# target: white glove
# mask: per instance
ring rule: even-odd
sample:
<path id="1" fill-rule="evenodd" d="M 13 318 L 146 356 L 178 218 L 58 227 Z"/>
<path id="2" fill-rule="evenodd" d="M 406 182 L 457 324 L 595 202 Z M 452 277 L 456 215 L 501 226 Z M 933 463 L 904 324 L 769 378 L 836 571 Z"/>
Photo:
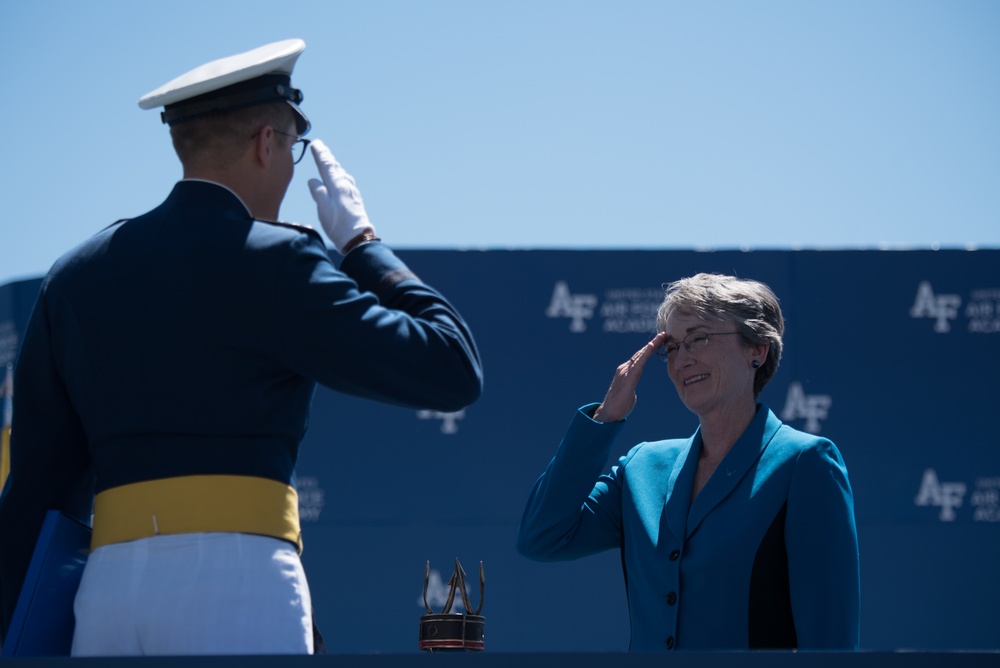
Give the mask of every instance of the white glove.
<path id="1" fill-rule="evenodd" d="M 322 180 L 310 179 L 308 183 L 312 195 L 317 205 L 318 217 L 325 232 L 339 253 L 343 254 L 346 246 L 359 235 L 367 231 L 374 233 L 374 228 L 368 218 L 361 195 L 352 176 L 348 174 L 321 140 L 313 140 L 310 146 Z"/>

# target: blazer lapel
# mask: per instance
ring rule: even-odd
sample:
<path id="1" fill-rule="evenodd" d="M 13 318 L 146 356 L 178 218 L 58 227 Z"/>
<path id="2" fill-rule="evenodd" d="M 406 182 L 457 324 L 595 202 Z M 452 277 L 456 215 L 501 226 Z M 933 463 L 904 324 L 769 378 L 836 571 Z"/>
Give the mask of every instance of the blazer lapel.
<path id="1" fill-rule="evenodd" d="M 700 427 L 699 427 L 675 462 L 669 478 L 667 487 L 669 491 L 665 504 L 664 513 L 670 532 L 679 539 L 683 539 L 686 533 L 694 475 L 701 447 Z"/>
<path id="2" fill-rule="evenodd" d="M 758 460 L 780 424 L 777 419 L 769 419 L 772 415 L 768 408 L 761 403 L 753 420 L 719 465 L 690 507 L 690 513 L 687 519 L 687 536 L 693 535 L 702 521 L 727 497 L 731 494 Z M 689 499 L 691 491 L 690 484 L 687 491 Z"/>

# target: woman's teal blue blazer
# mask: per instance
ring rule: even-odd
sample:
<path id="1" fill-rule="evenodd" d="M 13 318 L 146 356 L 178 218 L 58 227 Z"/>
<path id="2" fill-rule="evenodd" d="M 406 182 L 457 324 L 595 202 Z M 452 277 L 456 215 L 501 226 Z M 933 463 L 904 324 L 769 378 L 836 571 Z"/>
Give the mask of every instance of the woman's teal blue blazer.
<path id="1" fill-rule="evenodd" d="M 781 648 L 856 650 L 859 646 L 859 556 L 852 492 L 842 455 L 830 440 L 787 427 L 762 403 L 755 417 L 692 503 L 692 484 L 702 444 L 700 429 L 689 438 L 640 443 L 602 475 L 623 422 L 599 423 L 590 418 L 596 403 L 579 408 L 552 460 L 530 493 L 518 534 L 518 549 L 524 556 L 541 561 L 571 560 L 609 549 L 621 549 L 630 614 L 632 651 Z"/>

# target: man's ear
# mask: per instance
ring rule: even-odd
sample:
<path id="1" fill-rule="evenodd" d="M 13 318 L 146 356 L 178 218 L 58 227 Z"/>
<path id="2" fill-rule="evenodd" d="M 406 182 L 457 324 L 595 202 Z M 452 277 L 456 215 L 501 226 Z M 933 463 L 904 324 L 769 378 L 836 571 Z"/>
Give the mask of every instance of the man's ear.
<path id="1" fill-rule="evenodd" d="M 256 136 L 254 147 L 255 157 L 259 164 L 265 167 L 269 167 L 273 156 L 271 147 L 274 131 L 271 126 L 265 125 Z"/>

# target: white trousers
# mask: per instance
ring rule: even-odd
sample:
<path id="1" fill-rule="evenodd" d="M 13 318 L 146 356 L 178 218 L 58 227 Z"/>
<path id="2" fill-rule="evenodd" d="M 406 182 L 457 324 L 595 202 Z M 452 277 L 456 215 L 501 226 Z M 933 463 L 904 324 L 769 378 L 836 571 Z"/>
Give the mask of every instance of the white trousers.
<path id="1" fill-rule="evenodd" d="M 74 604 L 76 623 L 71 655 L 75 656 L 313 654 L 312 611 L 310 593 L 298 553 L 288 542 L 268 537 L 235 533 L 200 533 L 160 536 L 103 546 L 90 554 Z"/>

